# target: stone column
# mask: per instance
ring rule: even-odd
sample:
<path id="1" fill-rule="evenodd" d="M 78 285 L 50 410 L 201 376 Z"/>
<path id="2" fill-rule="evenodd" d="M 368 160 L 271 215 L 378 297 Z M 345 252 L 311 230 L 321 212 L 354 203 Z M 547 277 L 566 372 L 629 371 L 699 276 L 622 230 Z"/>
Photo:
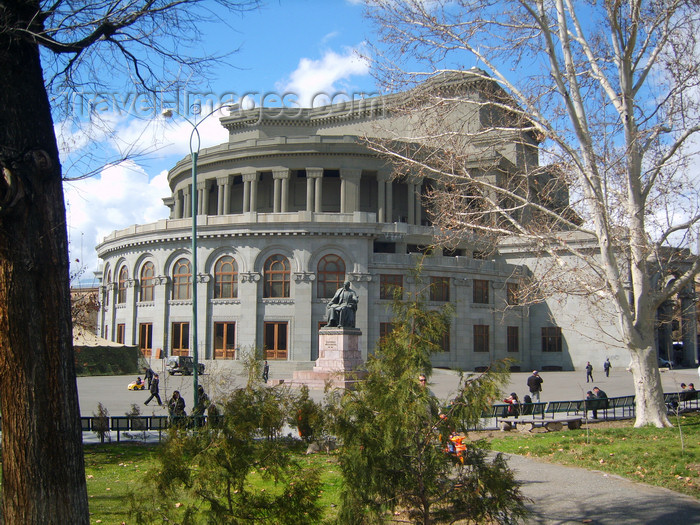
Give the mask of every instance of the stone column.
<path id="1" fill-rule="evenodd" d="M 415 184 L 410 181 L 406 183 L 407 187 L 407 205 L 408 215 L 407 220 L 408 224 L 415 224 L 415 212 L 414 208 L 415 204 Z"/>
<path id="2" fill-rule="evenodd" d="M 258 179 L 258 175 L 256 171 L 251 181 L 250 200 L 250 212 L 257 212 L 257 199 Z"/>
<path id="3" fill-rule="evenodd" d="M 197 187 L 198 196 L 197 203 L 198 209 L 197 211 L 198 215 L 207 215 L 208 213 L 209 194 L 208 193 L 208 181 L 204 181 L 202 182 L 198 182 Z"/>
<path id="4" fill-rule="evenodd" d="M 192 186 L 188 185 L 183 191 L 184 207 L 184 213 L 183 218 L 188 218 L 192 216 L 191 201 L 191 196 Z"/>
<path id="5" fill-rule="evenodd" d="M 170 289 L 168 285 L 169 277 L 160 275 L 154 278 L 154 306 L 155 310 L 153 318 L 153 337 L 152 341 L 153 347 L 152 358 L 156 357 L 157 350 L 162 349 L 162 358 L 169 354 L 169 337 L 171 331 L 168 306 Z"/>
<path id="6" fill-rule="evenodd" d="M 680 293 L 681 315 L 681 336 L 683 344 L 683 363 L 694 367 L 698 358 L 696 349 L 697 333 L 697 322 L 696 299 L 692 285 L 687 287 Z"/>
<path id="7" fill-rule="evenodd" d="M 379 171 L 377 174 L 377 207 L 378 205 L 377 214 L 377 220 L 380 224 L 386 221 L 386 183 L 388 176 L 387 172 L 383 171 Z"/>
<path id="8" fill-rule="evenodd" d="M 244 183 L 243 208 L 243 212 L 257 211 L 257 179 L 258 175 L 256 170 L 243 172 L 242 176 Z"/>
<path id="9" fill-rule="evenodd" d="M 174 193 L 175 200 L 174 207 L 173 218 L 176 219 L 182 218 L 183 209 L 182 202 L 182 191 L 179 190 Z"/>
<path id="10" fill-rule="evenodd" d="M 229 189 L 230 191 L 229 182 L 230 177 L 223 177 L 217 178 L 217 215 L 224 215 L 229 213 L 230 208 L 229 203 L 230 205 Z"/>
<path id="11" fill-rule="evenodd" d="M 274 192 L 273 209 L 275 213 L 283 212 L 281 213 L 287 212 L 289 197 L 289 188 L 288 184 L 290 175 L 290 170 L 286 168 L 273 170 Z"/>
<path id="12" fill-rule="evenodd" d="M 422 225 L 422 181 L 420 181 L 416 184 L 415 201 L 415 225 Z"/>
<path id="13" fill-rule="evenodd" d="M 313 179 L 309 176 L 307 171 L 306 198 L 306 211 L 310 212 L 313 211 L 314 189 L 314 183 Z"/>
<path id="14" fill-rule="evenodd" d="M 341 212 L 346 213 L 352 213 L 359 210 L 359 201 L 360 193 L 359 189 L 362 170 L 360 169 L 340 169 L 341 185 Z"/>
<path id="15" fill-rule="evenodd" d="M 385 222 L 393 222 L 393 181 L 390 179 L 386 181 L 386 215 Z"/>
<path id="16" fill-rule="evenodd" d="M 246 179 L 244 174 L 243 178 L 244 184 L 243 199 L 243 203 L 242 210 L 244 214 L 250 211 L 250 181 Z"/>
<path id="17" fill-rule="evenodd" d="M 322 188 L 323 172 L 323 168 L 306 168 L 307 177 L 314 179 L 314 207 L 313 211 L 319 214 L 322 210 Z M 308 186 L 307 188 L 307 197 L 308 195 Z"/>

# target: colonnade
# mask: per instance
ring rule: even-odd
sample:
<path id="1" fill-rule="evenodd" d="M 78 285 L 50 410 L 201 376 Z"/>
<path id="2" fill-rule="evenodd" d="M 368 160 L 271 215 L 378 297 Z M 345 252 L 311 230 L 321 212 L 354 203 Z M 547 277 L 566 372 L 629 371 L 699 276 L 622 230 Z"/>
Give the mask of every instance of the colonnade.
<path id="1" fill-rule="evenodd" d="M 352 213 L 356 211 L 374 211 L 378 222 L 405 222 L 418 225 L 422 223 L 422 204 L 421 195 L 423 184 L 420 179 L 410 179 L 399 182 L 392 180 L 389 170 L 372 171 L 372 177 L 376 176 L 376 210 L 360 210 L 362 168 L 342 168 L 338 170 L 340 177 L 340 187 L 339 191 L 340 213 Z M 269 170 L 245 169 L 236 174 L 218 177 L 198 182 L 196 190 L 198 214 L 208 214 L 211 185 L 216 184 L 216 215 L 227 215 L 232 213 L 231 190 L 237 176 L 243 187 L 241 208 L 242 213 L 258 212 L 258 195 L 261 182 L 260 173 L 272 173 L 272 213 L 282 213 L 301 210 L 290 210 L 291 177 L 294 170 L 285 167 Z M 321 167 L 306 167 L 305 212 L 323 213 L 325 169 Z M 192 216 L 191 196 L 192 186 L 188 185 L 174 192 L 172 203 L 171 218 L 188 218 Z M 403 183 L 407 188 L 405 205 L 395 206 L 395 186 Z M 407 215 L 396 216 L 405 210 Z"/>

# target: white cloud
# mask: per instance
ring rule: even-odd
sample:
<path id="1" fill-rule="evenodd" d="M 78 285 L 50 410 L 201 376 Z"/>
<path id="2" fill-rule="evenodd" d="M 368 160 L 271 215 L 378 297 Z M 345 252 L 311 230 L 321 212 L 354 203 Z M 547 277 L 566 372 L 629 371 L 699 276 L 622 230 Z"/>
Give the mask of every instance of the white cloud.
<path id="1" fill-rule="evenodd" d="M 98 264 L 95 248 L 111 231 L 125 228 L 133 224 L 153 222 L 168 217 L 168 209 L 161 200 L 171 194 L 167 182 L 167 170 L 150 179 L 145 171 L 135 163 L 128 161 L 123 163 L 106 167 L 99 176 L 65 184 L 65 193 L 72 272 L 79 267 L 85 267 L 87 271 L 82 279 L 89 281 Z"/>
<path id="2" fill-rule="evenodd" d="M 336 93 L 348 90 L 347 86 L 341 85 L 341 81 L 346 81 L 351 77 L 357 75 L 368 75 L 370 67 L 368 61 L 361 54 L 359 48 L 346 48 L 342 55 L 332 51 L 326 51 L 321 59 L 317 60 L 306 58 L 301 59 L 296 70 L 292 72 L 287 81 L 279 84 L 278 88 L 282 91 L 296 94 L 300 103 L 304 107 L 310 107 L 328 104 Z"/>

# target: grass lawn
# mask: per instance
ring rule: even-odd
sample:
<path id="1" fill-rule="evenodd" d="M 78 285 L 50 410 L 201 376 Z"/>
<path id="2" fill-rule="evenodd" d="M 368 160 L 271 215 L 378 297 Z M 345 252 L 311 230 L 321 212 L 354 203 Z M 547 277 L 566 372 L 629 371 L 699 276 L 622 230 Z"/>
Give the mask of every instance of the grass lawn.
<path id="1" fill-rule="evenodd" d="M 547 461 L 613 473 L 633 480 L 665 487 L 700 499 L 700 414 L 694 413 L 680 417 L 680 423 L 683 439 L 682 446 L 677 421 L 674 417 L 674 428 L 664 429 L 647 428 L 634 430 L 632 421 L 603 422 L 591 425 L 589 429 L 544 433 L 495 432 L 473 433 L 470 437 L 486 437 L 494 450 L 542 458 Z M 131 523 L 125 496 L 130 491 L 138 492 L 139 481 L 158 468 L 155 458 L 156 446 L 136 443 L 121 444 L 87 445 L 85 449 L 87 483 L 92 523 L 116 524 Z M 321 454 L 307 455 L 299 454 L 298 459 L 302 464 L 320 467 L 323 481 L 321 500 L 327 519 L 335 516 L 341 480 L 335 455 Z M 263 488 L 272 488 L 269 484 L 265 485 L 257 476 L 250 476 L 251 482 Z"/>
<path id="2" fill-rule="evenodd" d="M 547 433 L 493 432 L 486 436 L 494 450 L 541 458 L 547 461 L 611 473 L 633 480 L 665 487 L 700 499 L 700 415 L 696 412 L 672 419 L 675 428 L 660 429 L 652 428 L 633 429 L 633 420 L 625 421 L 603 422 L 590 425 L 589 429 L 569 430 Z"/>
<path id="3" fill-rule="evenodd" d="M 156 445 L 145 445 L 136 442 L 130 443 L 95 445 L 88 445 L 84 447 L 91 523 L 116 524 L 133 523 L 128 514 L 127 494 L 131 491 L 137 492 L 141 480 L 158 467 L 156 459 Z M 304 465 L 320 467 L 322 473 L 321 478 L 323 483 L 320 501 L 326 512 L 325 517 L 330 518 L 335 516 L 341 479 L 335 455 L 320 454 L 300 455 L 297 459 Z M 263 482 L 255 476 L 250 477 L 251 482 L 263 488 L 272 484 Z"/>

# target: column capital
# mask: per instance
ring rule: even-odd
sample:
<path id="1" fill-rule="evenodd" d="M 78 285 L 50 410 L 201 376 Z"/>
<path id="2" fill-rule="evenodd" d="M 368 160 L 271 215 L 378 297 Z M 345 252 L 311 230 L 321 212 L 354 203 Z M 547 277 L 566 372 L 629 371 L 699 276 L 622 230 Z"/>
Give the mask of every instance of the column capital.
<path id="1" fill-rule="evenodd" d="M 244 182 L 251 182 L 257 180 L 258 175 L 258 171 L 254 169 L 250 170 L 245 170 L 241 172 L 242 177 Z"/>
<path id="2" fill-rule="evenodd" d="M 205 180 L 197 183 L 197 190 L 206 190 L 208 186 L 208 181 Z"/>
<path id="3" fill-rule="evenodd" d="M 275 168 L 277 169 L 273 169 L 273 179 L 288 179 L 290 178 L 291 170 L 288 168 Z"/>
<path id="4" fill-rule="evenodd" d="M 353 181 L 359 181 L 363 170 L 360 168 L 340 168 L 340 175 L 341 179 L 345 179 Z"/>
<path id="5" fill-rule="evenodd" d="M 306 171 L 307 178 L 322 178 L 323 176 L 323 168 L 313 167 L 308 167 L 307 166 Z"/>
<path id="6" fill-rule="evenodd" d="M 377 180 L 381 182 L 386 182 L 390 180 L 391 176 L 391 171 L 387 169 L 382 169 L 377 171 Z"/>
<path id="7" fill-rule="evenodd" d="M 229 175 L 225 175 L 227 176 L 217 177 L 216 181 L 218 186 L 223 186 L 227 184 L 230 184 L 231 180 L 231 176 Z"/>

